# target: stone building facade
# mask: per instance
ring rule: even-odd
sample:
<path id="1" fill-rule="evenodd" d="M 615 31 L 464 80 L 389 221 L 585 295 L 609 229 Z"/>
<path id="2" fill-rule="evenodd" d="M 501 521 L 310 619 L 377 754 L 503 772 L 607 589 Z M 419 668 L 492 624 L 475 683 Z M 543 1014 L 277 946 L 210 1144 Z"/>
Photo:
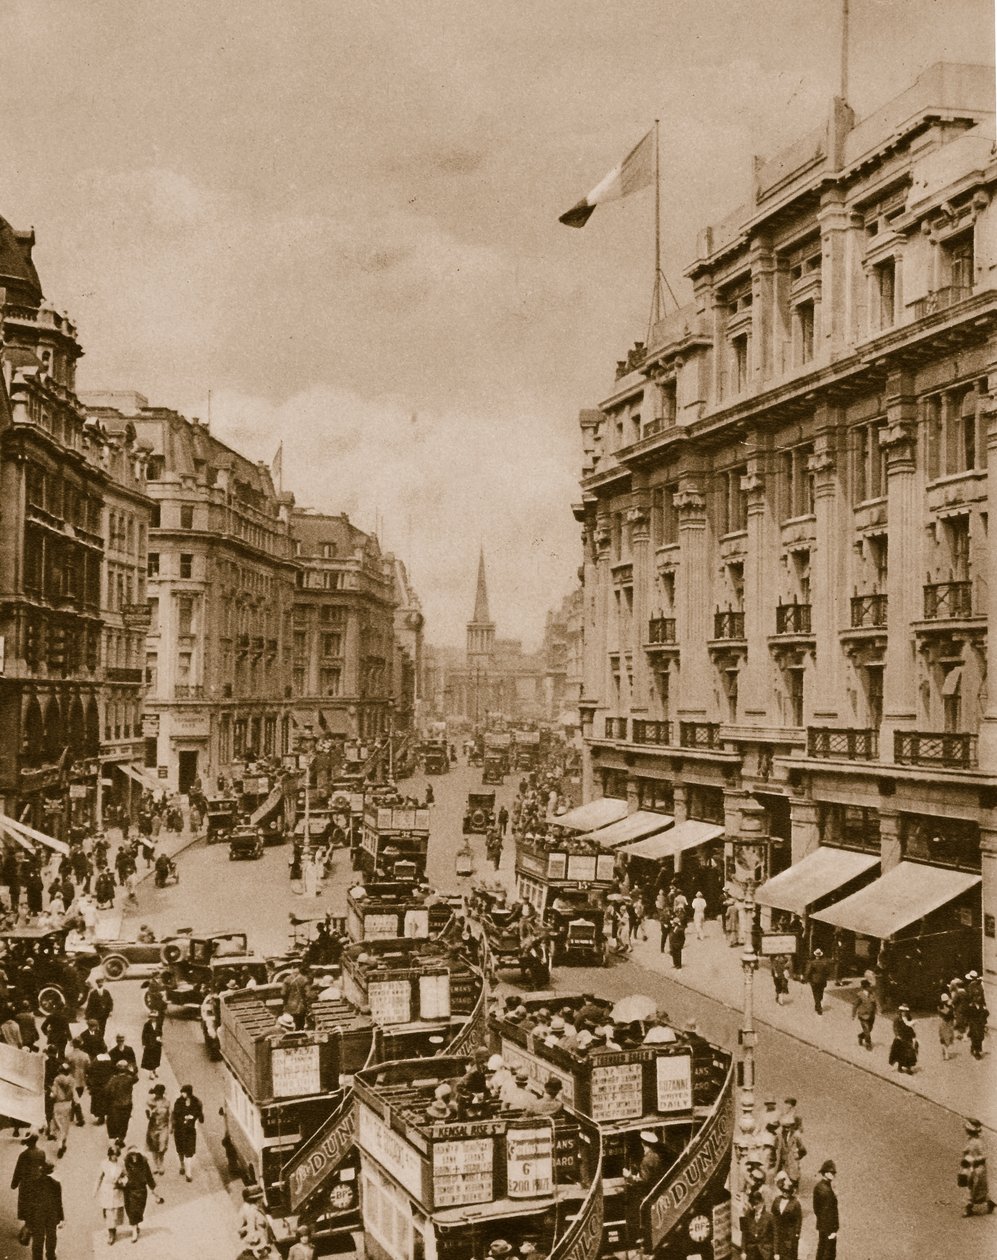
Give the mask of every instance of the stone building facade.
<path id="1" fill-rule="evenodd" d="M 45 301 L 32 258 L 33 233 L 16 231 L 0 219 L 0 321 L 2 325 L 0 404 L 0 806 L 5 813 L 61 840 L 73 825 L 88 826 L 93 818 L 101 734 L 101 578 L 103 562 L 102 501 L 108 477 L 102 463 L 103 439 L 88 429 L 75 392 L 76 363 L 82 352 L 73 323 Z"/>
<path id="2" fill-rule="evenodd" d="M 347 516 L 295 511 L 291 517 L 298 570 L 293 600 L 293 626 L 291 642 L 291 680 L 296 726 L 367 748 L 389 732 L 393 718 L 394 621 L 396 606 L 394 557 L 382 553 L 377 539 L 352 524 Z"/>
<path id="3" fill-rule="evenodd" d="M 579 415 L 585 453 L 578 518 L 584 527 L 585 673 L 583 691 L 586 795 L 609 793 L 686 818 L 722 823 L 732 838 L 761 803 L 772 844 L 768 874 L 802 862 L 823 847 L 872 855 L 882 882 L 891 872 L 934 889 L 904 965 L 913 966 L 928 938 L 938 966 L 997 966 L 997 689 L 986 681 L 997 677 L 997 585 L 988 511 L 997 491 L 997 227 L 992 68 L 942 65 L 926 70 L 908 91 L 862 121 L 837 100 L 824 124 L 772 160 L 755 159 L 751 201 L 701 234 L 689 275 L 695 300 L 664 319 L 617 367 L 616 380 L 600 406 Z M 835 937 L 835 947 L 876 952 L 860 930 Z M 893 882 L 876 885 L 889 902 Z"/>
<path id="4" fill-rule="evenodd" d="M 84 398 L 90 415 L 109 429 L 130 423 L 148 452 L 146 489 L 153 502 L 147 552 L 147 592 L 150 617 L 146 651 L 145 766 L 168 790 L 186 792 L 198 777 L 210 789 L 219 774 L 229 775 L 252 755 L 283 755 L 291 745 L 290 625 L 296 568 L 290 533 L 291 496 L 277 494 L 267 467 L 247 459 L 213 436 L 206 425 L 166 408 L 150 406 L 140 394 L 92 393 Z"/>

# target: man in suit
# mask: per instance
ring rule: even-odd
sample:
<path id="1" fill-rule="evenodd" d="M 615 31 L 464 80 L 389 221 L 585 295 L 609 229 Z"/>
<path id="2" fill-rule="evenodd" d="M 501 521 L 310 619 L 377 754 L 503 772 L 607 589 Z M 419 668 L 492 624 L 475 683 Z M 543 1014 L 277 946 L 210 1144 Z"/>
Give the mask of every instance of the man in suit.
<path id="1" fill-rule="evenodd" d="M 818 1243 L 815 1260 L 836 1260 L 836 1245 L 839 1228 L 838 1200 L 833 1184 L 837 1169 L 833 1161 L 825 1160 L 819 1171 L 819 1177 L 813 1189 L 813 1208 L 816 1220 Z"/>
<path id="2" fill-rule="evenodd" d="M 46 1161 L 41 1175 L 31 1182 L 25 1217 L 25 1227 L 30 1232 L 32 1247 L 31 1260 L 56 1260 L 57 1232 L 64 1219 L 61 1184 L 52 1177 L 53 1165 Z"/>
<path id="3" fill-rule="evenodd" d="M 811 989 L 813 997 L 815 1014 L 823 1015 L 823 1002 L 824 992 L 830 976 L 830 965 L 820 949 L 815 949 L 806 970 L 805 978 Z"/>
<path id="4" fill-rule="evenodd" d="M 800 1235 L 802 1226 L 802 1207 L 796 1193 L 796 1184 L 786 1172 L 780 1171 L 775 1178 L 777 1193 L 770 1208 L 775 1228 L 775 1255 L 778 1260 L 798 1260 Z"/>
<path id="5" fill-rule="evenodd" d="M 114 1006 L 112 995 L 105 989 L 105 982 L 103 976 L 97 976 L 86 1000 L 84 1011 L 84 1017 L 88 1022 L 95 1021 L 98 1027 L 99 1033 L 103 1038 L 106 1027 Z"/>
<path id="6" fill-rule="evenodd" d="M 749 1195 L 747 1212 L 743 1217 L 741 1223 L 741 1240 L 744 1260 L 774 1260 L 775 1252 L 775 1225 L 771 1213 L 766 1209 L 763 1195 L 758 1191 L 754 1191 Z"/>

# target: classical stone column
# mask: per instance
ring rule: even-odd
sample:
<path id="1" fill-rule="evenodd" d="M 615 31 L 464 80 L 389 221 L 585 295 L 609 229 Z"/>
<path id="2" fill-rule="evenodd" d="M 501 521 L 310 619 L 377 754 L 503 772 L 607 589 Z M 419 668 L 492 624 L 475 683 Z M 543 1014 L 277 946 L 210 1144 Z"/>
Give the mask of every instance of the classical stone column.
<path id="1" fill-rule="evenodd" d="M 816 545 L 811 557 L 811 623 L 815 638 L 816 666 L 811 675 L 814 684 L 810 707 L 814 722 L 835 721 L 840 717 L 843 691 L 843 658 L 838 638 L 838 630 L 846 624 L 847 610 L 842 606 L 845 591 L 842 553 L 845 537 L 837 459 L 838 433 L 835 414 L 817 416 L 818 426 L 814 452 L 809 461 L 809 470 L 814 474 L 816 531 Z"/>
<path id="2" fill-rule="evenodd" d="M 895 731 L 911 728 L 916 719 L 916 652 L 910 624 L 919 619 L 922 596 L 921 530 L 916 480 L 916 405 L 913 376 L 907 371 L 891 373 L 886 388 L 887 422 L 880 435 L 880 443 L 887 465 L 888 518 L 890 547 L 887 586 L 888 604 L 884 683 L 884 711 L 879 753 L 882 761 L 893 762 Z"/>
<path id="3" fill-rule="evenodd" d="M 697 484 L 683 477 L 673 501 L 679 517 L 680 564 L 676 597 L 677 636 L 681 649 L 678 707 L 679 719 L 705 720 L 713 711 L 714 680 L 708 654 L 707 642 L 711 636 L 711 619 L 707 523 L 704 499 Z"/>
<path id="4" fill-rule="evenodd" d="M 744 603 L 745 637 L 750 649 L 739 680 L 739 699 L 743 724 L 750 726 L 771 725 L 771 694 L 772 664 L 767 640 L 775 631 L 775 611 L 779 589 L 778 572 L 779 552 L 777 532 L 772 505 L 766 492 L 766 468 L 768 453 L 760 442 L 748 441 L 748 472 L 742 480 L 742 488 L 747 492 L 747 545 L 744 570 Z"/>
<path id="5" fill-rule="evenodd" d="M 779 374 L 775 363 L 773 330 L 775 315 L 775 281 L 776 262 L 775 255 L 768 241 L 752 238 L 749 249 L 752 289 L 752 335 L 754 342 L 754 372 L 756 381 L 763 384 Z"/>
<path id="6" fill-rule="evenodd" d="M 633 585 L 633 607 L 631 647 L 633 672 L 632 679 L 631 714 L 646 715 L 649 703 L 649 668 L 644 646 L 648 633 L 649 601 L 653 578 L 653 561 L 651 555 L 649 517 L 646 492 L 640 491 L 635 494 L 627 519 L 631 530 Z"/>

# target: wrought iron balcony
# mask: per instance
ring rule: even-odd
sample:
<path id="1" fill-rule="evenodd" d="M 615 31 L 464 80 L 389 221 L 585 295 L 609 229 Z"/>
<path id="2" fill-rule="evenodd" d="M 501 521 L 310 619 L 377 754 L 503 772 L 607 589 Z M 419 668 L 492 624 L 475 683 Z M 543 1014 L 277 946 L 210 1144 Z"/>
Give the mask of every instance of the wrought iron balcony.
<path id="1" fill-rule="evenodd" d="M 745 615 L 743 611 L 726 610 L 722 611 L 717 610 L 714 615 L 714 640 L 745 640 Z"/>
<path id="2" fill-rule="evenodd" d="M 931 620 L 964 618 L 972 616 L 972 585 L 970 581 L 953 581 L 949 582 L 926 584 L 923 589 L 924 593 L 924 620 Z"/>
<path id="3" fill-rule="evenodd" d="M 900 764 L 965 769 L 975 767 L 977 763 L 977 736 L 967 733 L 941 732 L 895 731 L 894 760 Z"/>
<path id="4" fill-rule="evenodd" d="M 669 745 L 671 741 L 671 722 L 666 720 L 659 721 L 651 720 L 639 720 L 635 719 L 633 723 L 633 740 L 634 744 L 651 745 Z"/>
<path id="5" fill-rule="evenodd" d="M 776 611 L 776 634 L 784 634 L 810 635 L 811 631 L 811 604 L 793 603 L 791 604 L 778 604 Z"/>
<path id="6" fill-rule="evenodd" d="M 719 723 L 685 721 L 680 723 L 680 737 L 679 742 L 681 747 L 706 750 L 717 749 L 721 747 Z"/>
<path id="7" fill-rule="evenodd" d="M 909 304 L 913 319 L 920 319 L 946 309 L 966 299 L 972 295 L 972 287 L 954 285 L 941 288 Z"/>
<path id="8" fill-rule="evenodd" d="M 855 629 L 882 627 L 887 626 L 888 598 L 886 594 L 875 593 L 855 596 L 851 597 L 851 627 Z"/>
<path id="9" fill-rule="evenodd" d="M 650 645 L 674 644 L 676 640 L 676 619 L 671 617 L 659 617 L 650 619 L 648 626 L 648 641 Z"/>
<path id="10" fill-rule="evenodd" d="M 627 717 L 606 717 L 604 729 L 606 739 L 617 740 L 626 740 L 627 736 Z"/>
<path id="11" fill-rule="evenodd" d="M 846 728 L 807 727 L 807 754 L 809 758 L 875 761 L 878 757 L 878 731 L 871 728 L 864 729 Z"/>
<path id="12" fill-rule="evenodd" d="M 174 689 L 174 698 L 177 700 L 200 700 L 204 698 L 204 688 L 202 685 L 180 684 L 175 684 Z"/>

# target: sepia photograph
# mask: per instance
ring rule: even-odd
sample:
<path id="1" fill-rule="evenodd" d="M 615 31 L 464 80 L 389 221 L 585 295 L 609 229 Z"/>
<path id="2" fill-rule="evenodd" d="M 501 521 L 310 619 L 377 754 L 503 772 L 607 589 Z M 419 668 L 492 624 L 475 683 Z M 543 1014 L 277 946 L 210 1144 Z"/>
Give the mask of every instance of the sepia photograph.
<path id="1" fill-rule="evenodd" d="M 994 0 L 5 0 L 0 18 L 0 1260 L 411 1260 L 990 1260 L 997 1255 L 997 1061 L 988 1021 L 997 993 L 997 680 L 997 558 L 988 513 L 997 496 L 997 147 Z"/>

